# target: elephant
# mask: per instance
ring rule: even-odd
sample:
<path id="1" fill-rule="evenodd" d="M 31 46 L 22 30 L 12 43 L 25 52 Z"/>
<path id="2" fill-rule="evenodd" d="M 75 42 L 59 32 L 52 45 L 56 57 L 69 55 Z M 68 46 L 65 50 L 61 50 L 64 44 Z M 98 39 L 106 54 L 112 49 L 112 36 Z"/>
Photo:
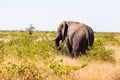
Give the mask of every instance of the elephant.
<path id="1" fill-rule="evenodd" d="M 87 35 L 88 35 L 87 38 L 88 42 L 87 40 L 88 43 L 87 50 L 89 50 L 88 46 L 93 46 L 94 40 L 94 33 L 92 29 L 92 28 L 85 24 L 84 24 L 88 30 Z M 82 22 L 82 24 L 83 24 L 83 23 Z"/>
<path id="2" fill-rule="evenodd" d="M 60 43 L 61 39 L 63 42 L 65 39 L 67 50 L 68 55 L 72 56 L 72 52 L 74 52 L 74 57 L 77 57 L 82 54 L 85 54 L 87 49 L 88 49 L 88 46 L 93 46 L 94 40 L 94 33 L 91 27 L 90 27 L 85 24 L 74 21 L 62 21 L 62 22 L 59 26 L 57 32 L 57 34 L 54 40 L 56 47 L 58 50 L 61 50 Z"/>
<path id="3" fill-rule="evenodd" d="M 89 40 L 88 43 L 89 46 L 93 46 L 94 40 L 94 33 L 91 27 L 90 27 L 86 25 L 86 28 L 87 26 L 89 36 L 87 37 L 89 37 L 88 40 Z"/>

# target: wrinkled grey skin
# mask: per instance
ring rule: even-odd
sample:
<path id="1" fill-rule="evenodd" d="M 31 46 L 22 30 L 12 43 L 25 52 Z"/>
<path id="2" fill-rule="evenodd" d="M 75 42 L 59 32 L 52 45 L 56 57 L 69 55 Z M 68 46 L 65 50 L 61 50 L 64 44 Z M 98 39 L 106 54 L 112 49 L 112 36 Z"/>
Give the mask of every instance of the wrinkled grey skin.
<path id="1" fill-rule="evenodd" d="M 77 56 L 81 53 L 80 52 L 83 54 L 85 54 L 85 53 L 88 48 L 88 46 L 92 46 L 94 42 L 94 34 L 92 28 L 91 28 L 88 26 L 82 23 L 77 22 L 73 21 L 64 21 L 59 25 L 56 37 L 54 41 L 55 41 L 55 44 L 58 50 L 62 50 L 61 49 L 59 42 L 62 40 L 63 42 L 65 39 L 68 54 L 71 55 L 73 50 L 74 54 L 75 52 L 74 57 L 79 57 Z"/>
<path id="2" fill-rule="evenodd" d="M 89 39 L 88 44 L 89 46 L 93 46 L 94 40 L 94 33 L 91 27 L 90 27 L 86 25 L 86 26 L 88 30 L 88 41 Z"/>

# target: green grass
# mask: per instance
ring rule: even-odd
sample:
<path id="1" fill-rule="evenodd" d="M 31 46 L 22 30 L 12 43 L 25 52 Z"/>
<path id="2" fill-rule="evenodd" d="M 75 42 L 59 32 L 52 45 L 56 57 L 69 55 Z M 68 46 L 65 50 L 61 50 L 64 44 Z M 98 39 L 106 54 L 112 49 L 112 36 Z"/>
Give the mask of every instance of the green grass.
<path id="1" fill-rule="evenodd" d="M 0 32 L 0 39 L 2 39 L 0 42 L 0 79 L 9 80 L 9 79 L 12 80 L 20 79 L 20 80 L 24 78 L 26 80 L 34 80 L 45 79 L 56 80 L 62 78 L 66 75 L 73 71 L 80 69 L 86 66 L 87 64 L 88 63 L 83 63 L 82 66 L 64 66 L 62 63 L 63 60 L 56 60 L 55 58 L 56 54 L 57 56 L 66 54 L 66 49 L 64 46 L 60 52 L 56 50 L 53 39 L 56 35 L 56 32 L 34 32 L 33 35 L 29 36 L 27 32 L 17 32 L 19 31 L 13 32 L 8 32 L 4 31 L 6 32 Z M 113 56 L 114 52 L 111 50 L 106 50 L 105 47 L 106 44 L 119 45 L 120 43 L 120 38 L 118 38 L 120 33 L 95 33 L 95 42 L 93 47 L 90 47 L 90 50 L 86 52 L 88 54 L 78 58 L 79 61 L 89 62 L 90 61 L 107 61 L 112 62 L 114 61 L 114 57 Z M 64 45 L 64 44 L 65 43 L 61 44 Z M 6 40 L 8 41 L 5 41 Z"/>
<path id="2" fill-rule="evenodd" d="M 102 40 L 101 42 L 98 38 L 98 40 L 96 40 L 93 46 L 93 48 L 92 46 L 88 52 L 87 50 L 87 55 L 84 56 L 86 60 L 91 61 L 91 60 L 95 60 L 96 62 L 96 60 L 109 61 L 114 62 L 114 57 L 112 55 L 114 54 L 113 50 L 106 50 L 104 44 L 102 42 Z"/>

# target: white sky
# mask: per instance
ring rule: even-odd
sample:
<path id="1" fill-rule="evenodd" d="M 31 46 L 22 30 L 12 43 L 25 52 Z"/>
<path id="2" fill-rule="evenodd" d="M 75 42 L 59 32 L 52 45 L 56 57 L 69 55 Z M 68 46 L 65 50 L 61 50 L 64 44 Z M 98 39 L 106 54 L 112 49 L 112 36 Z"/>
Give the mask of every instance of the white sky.
<path id="1" fill-rule="evenodd" d="M 23 30 L 28 27 L 29 27 L 30 23 L 31 25 L 32 23 L 36 30 L 47 30 L 52 31 L 52 30 L 56 31 L 59 24 L 64 20 L 70 20 L 75 21 L 82 22 L 92 27 L 94 31 L 113 32 L 120 32 L 120 0 L 0 0 L 0 30 L 18 30 L 22 29 Z"/>

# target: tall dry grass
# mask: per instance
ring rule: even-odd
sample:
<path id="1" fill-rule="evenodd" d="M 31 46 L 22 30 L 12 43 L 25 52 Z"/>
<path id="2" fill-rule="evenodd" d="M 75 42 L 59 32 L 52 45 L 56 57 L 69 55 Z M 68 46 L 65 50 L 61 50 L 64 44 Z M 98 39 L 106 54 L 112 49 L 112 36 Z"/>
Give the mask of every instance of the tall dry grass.
<path id="1" fill-rule="evenodd" d="M 110 49 L 114 50 L 114 54 L 113 56 L 115 57 L 115 61 L 114 63 L 106 62 L 91 62 L 85 67 L 79 70 L 71 72 L 71 73 L 64 78 L 64 80 L 120 80 L 120 63 L 119 65 L 120 61 L 120 46 L 116 46 L 108 45 L 107 44 L 106 49 Z"/>
<path id="2" fill-rule="evenodd" d="M 107 44 L 106 49 L 110 49 L 114 50 L 114 55 L 113 55 L 115 58 L 116 63 L 120 63 L 120 46 L 116 46 L 108 45 Z"/>
<path id="3" fill-rule="evenodd" d="M 101 62 L 103 63 L 99 62 L 94 63 L 96 62 L 94 62 L 89 64 L 84 68 L 76 71 L 75 71 L 69 74 L 65 79 L 66 80 L 120 80 L 120 68 L 119 64 L 115 64 L 107 63 L 108 62 L 105 63 Z"/>

